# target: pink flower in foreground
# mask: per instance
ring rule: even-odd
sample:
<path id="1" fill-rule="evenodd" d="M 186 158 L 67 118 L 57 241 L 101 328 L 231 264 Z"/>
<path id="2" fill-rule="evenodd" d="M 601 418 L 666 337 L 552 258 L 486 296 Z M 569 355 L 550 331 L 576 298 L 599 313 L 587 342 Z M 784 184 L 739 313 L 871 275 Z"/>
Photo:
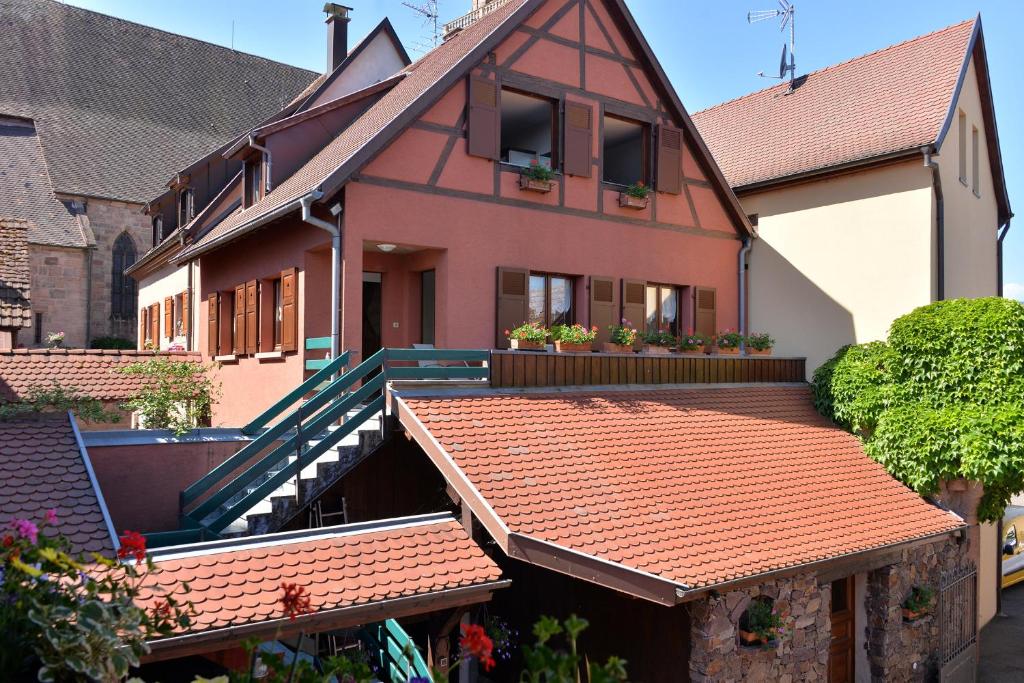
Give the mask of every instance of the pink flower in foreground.
<path id="1" fill-rule="evenodd" d="M 11 523 L 11 528 L 15 530 L 19 537 L 28 539 L 33 544 L 37 543 L 38 539 L 38 528 L 32 521 L 25 519 L 14 519 Z"/>
<path id="2" fill-rule="evenodd" d="M 58 521 L 57 515 L 55 507 L 50 509 L 46 510 L 44 518 L 46 524 L 51 525 L 57 525 Z"/>

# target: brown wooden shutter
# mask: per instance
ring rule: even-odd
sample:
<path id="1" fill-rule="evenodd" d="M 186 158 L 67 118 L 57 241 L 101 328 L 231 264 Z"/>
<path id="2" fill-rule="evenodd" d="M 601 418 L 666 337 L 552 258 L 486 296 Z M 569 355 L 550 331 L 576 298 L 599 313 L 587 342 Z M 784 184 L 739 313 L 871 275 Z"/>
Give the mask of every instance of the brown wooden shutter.
<path id="1" fill-rule="evenodd" d="M 497 272 L 497 307 L 496 348 L 509 348 L 510 344 L 505 332 L 521 325 L 528 319 L 529 270 L 523 269 L 498 267 Z"/>
<path id="2" fill-rule="evenodd" d="M 234 306 L 233 310 L 234 318 L 234 334 L 232 340 L 232 353 L 239 355 L 244 354 L 246 346 L 245 341 L 246 337 L 245 330 L 246 326 L 245 303 L 245 284 L 239 284 L 234 291 Z"/>
<path id="3" fill-rule="evenodd" d="M 695 290 L 695 315 L 694 328 L 697 333 L 708 336 L 712 336 L 717 333 L 716 290 L 712 288 L 705 288 L 697 287 Z"/>
<path id="4" fill-rule="evenodd" d="M 182 310 L 181 314 L 182 326 L 182 335 L 188 335 L 190 324 L 190 317 L 189 294 L 188 290 L 184 290 L 181 295 L 181 302 Z"/>
<path id="5" fill-rule="evenodd" d="M 621 318 L 625 319 L 631 325 L 642 332 L 645 328 L 646 314 L 645 316 L 646 286 L 646 281 L 622 279 L 621 307 L 622 313 Z"/>
<path id="6" fill-rule="evenodd" d="M 682 156 L 683 134 L 681 130 L 665 125 L 660 125 L 658 131 L 657 180 L 657 191 L 679 195 L 682 191 Z"/>
<path id="7" fill-rule="evenodd" d="M 155 303 L 150 306 L 149 320 L 150 330 L 149 338 L 155 348 L 159 348 L 160 336 L 159 337 L 160 313 L 160 303 Z"/>
<path id="8" fill-rule="evenodd" d="M 591 276 L 590 281 L 590 325 L 598 327 L 596 342 L 601 343 L 610 341 L 610 327 L 618 323 L 616 312 L 614 292 L 614 278 Z"/>
<path id="9" fill-rule="evenodd" d="M 207 302 L 208 334 L 208 339 L 207 352 L 211 359 L 219 354 L 219 306 L 218 295 L 215 291 L 214 293 L 209 294 Z"/>
<path id="10" fill-rule="evenodd" d="M 257 312 L 258 308 L 257 285 L 257 281 L 253 280 L 245 284 L 245 352 L 248 354 L 255 354 L 258 350 L 258 319 Z"/>
<path id="11" fill-rule="evenodd" d="M 479 77 L 469 77 L 469 110 L 467 150 L 469 154 L 495 160 L 499 160 L 500 150 L 500 91 L 498 82 Z"/>
<path id="12" fill-rule="evenodd" d="M 565 107 L 564 144 L 564 170 L 566 174 L 583 177 L 591 177 L 592 171 L 593 110 L 590 106 L 566 101 Z"/>
<path id="13" fill-rule="evenodd" d="M 147 326 L 147 308 L 141 308 L 139 315 L 139 332 L 138 349 L 141 350 L 145 348 L 145 342 Z"/>
<path id="14" fill-rule="evenodd" d="M 172 339 L 174 335 L 173 308 L 173 297 L 165 297 L 164 302 L 164 313 L 163 317 L 164 323 L 164 334 L 168 339 Z"/>
<path id="15" fill-rule="evenodd" d="M 298 347 L 297 292 L 297 268 L 289 268 L 281 272 L 282 323 L 281 328 L 281 351 L 296 351 Z"/>

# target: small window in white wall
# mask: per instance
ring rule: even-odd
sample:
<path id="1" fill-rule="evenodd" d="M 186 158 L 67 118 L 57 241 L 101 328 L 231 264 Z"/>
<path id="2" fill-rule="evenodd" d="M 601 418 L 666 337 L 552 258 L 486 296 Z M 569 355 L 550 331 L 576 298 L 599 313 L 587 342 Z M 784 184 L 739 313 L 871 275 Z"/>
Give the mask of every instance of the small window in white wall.
<path id="1" fill-rule="evenodd" d="M 168 336 L 173 339 L 184 335 L 184 324 L 183 317 L 184 309 L 182 295 L 180 293 L 174 296 L 173 311 L 173 331 Z"/>
<path id="2" fill-rule="evenodd" d="M 979 171 L 980 167 L 979 156 L 979 131 L 977 127 L 972 127 L 972 172 L 971 181 L 972 189 L 975 195 L 980 196 L 980 190 Z"/>
<path id="3" fill-rule="evenodd" d="M 958 120 L 959 179 L 965 186 L 967 183 L 967 119 L 964 112 L 960 110 Z"/>

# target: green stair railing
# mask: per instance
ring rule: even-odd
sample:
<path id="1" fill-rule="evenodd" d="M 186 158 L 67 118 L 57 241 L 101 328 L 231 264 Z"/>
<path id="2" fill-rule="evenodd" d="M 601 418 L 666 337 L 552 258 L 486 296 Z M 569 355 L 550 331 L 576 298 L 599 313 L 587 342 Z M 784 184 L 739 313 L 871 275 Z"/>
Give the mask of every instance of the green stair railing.
<path id="1" fill-rule="evenodd" d="M 489 379 L 489 352 L 484 350 L 422 349 L 381 349 L 347 372 L 342 372 L 348 365 L 350 353 L 346 352 L 326 364 L 287 395 L 243 427 L 243 433 L 255 437 L 250 443 L 184 490 L 181 495 L 181 530 L 151 534 L 150 547 L 216 539 L 230 525 L 346 437 L 364 425 L 368 419 L 385 410 L 384 388 L 388 379 L 431 380 Z M 285 411 L 305 397 L 309 397 L 289 413 Z M 327 429 L 347 417 L 342 423 L 333 429 Z"/>
<path id="2" fill-rule="evenodd" d="M 431 679 L 431 673 L 422 655 L 411 638 L 394 618 L 362 628 L 361 634 L 378 672 L 386 680 L 405 682 L 414 677 Z"/>

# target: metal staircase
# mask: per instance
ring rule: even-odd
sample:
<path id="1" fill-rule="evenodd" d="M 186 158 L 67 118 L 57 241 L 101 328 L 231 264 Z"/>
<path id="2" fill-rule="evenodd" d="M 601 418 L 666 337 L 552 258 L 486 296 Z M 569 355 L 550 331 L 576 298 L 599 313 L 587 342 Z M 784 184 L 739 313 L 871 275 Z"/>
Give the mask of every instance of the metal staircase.
<path id="1" fill-rule="evenodd" d="M 181 493 L 180 530 L 146 535 L 150 548 L 244 535 L 275 532 L 300 513 L 382 444 L 386 435 L 385 384 L 390 380 L 488 380 L 488 350 L 412 349 L 382 349 L 346 372 L 350 357 L 348 351 L 336 358 L 308 362 L 320 367 L 313 375 L 241 429 L 243 433 L 256 438 Z"/>

